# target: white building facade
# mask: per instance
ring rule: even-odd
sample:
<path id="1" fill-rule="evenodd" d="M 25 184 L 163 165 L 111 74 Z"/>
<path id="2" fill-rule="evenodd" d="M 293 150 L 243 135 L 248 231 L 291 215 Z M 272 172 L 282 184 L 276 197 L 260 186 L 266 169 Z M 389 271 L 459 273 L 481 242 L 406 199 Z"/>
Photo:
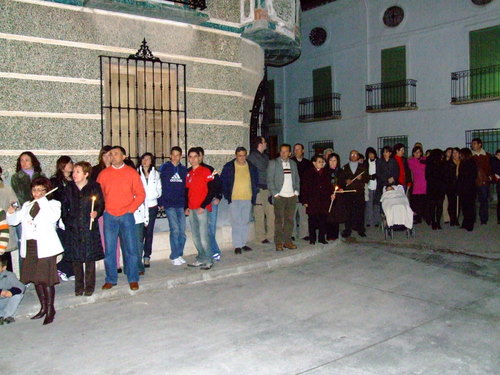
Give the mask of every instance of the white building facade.
<path id="1" fill-rule="evenodd" d="M 324 141 L 333 141 L 334 148 L 344 161 L 350 149 L 357 149 L 364 153 L 367 146 L 375 147 L 398 140 L 409 145 L 410 151 L 415 142 L 422 142 L 425 149 L 467 146 L 466 136 L 485 136 L 490 149 L 500 145 L 500 38 L 495 38 L 500 29 L 500 1 L 442 0 L 339 0 L 301 13 L 302 54 L 298 60 L 282 68 L 268 68 L 268 75 L 274 86 L 274 101 L 282 105 L 282 126 L 272 127 L 270 132 L 277 142 L 304 143 L 309 156 L 322 148 L 314 149 L 314 145 Z M 406 103 L 380 108 L 374 111 L 367 111 L 369 96 L 366 85 L 390 81 L 391 76 L 398 77 L 398 65 L 403 71 L 400 79 L 416 80 L 416 88 L 404 85 Z M 455 82 L 460 95 L 466 95 L 458 106 L 451 89 L 453 72 L 466 71 L 481 65 L 474 58 L 472 48 L 487 56 L 482 59 L 493 69 L 482 75 L 489 80 L 486 96 L 473 96 L 478 88 L 472 88 L 470 73 Z M 313 116 L 306 121 L 299 121 L 299 99 L 316 96 L 322 88 L 340 94 L 341 99 L 327 105 L 327 115 Z M 313 78 L 313 71 L 330 67 L 331 82 L 317 81 L 329 77 L 321 74 Z M 399 61 L 384 60 L 382 54 L 399 50 Z M 390 101 L 383 92 L 377 104 Z M 336 117 L 333 108 L 340 104 L 341 115 Z M 322 28 L 327 34 L 311 33 L 314 28 Z M 485 39 L 477 42 L 474 36 L 485 34 Z M 318 112 L 318 107 L 311 106 L 313 112 Z"/>

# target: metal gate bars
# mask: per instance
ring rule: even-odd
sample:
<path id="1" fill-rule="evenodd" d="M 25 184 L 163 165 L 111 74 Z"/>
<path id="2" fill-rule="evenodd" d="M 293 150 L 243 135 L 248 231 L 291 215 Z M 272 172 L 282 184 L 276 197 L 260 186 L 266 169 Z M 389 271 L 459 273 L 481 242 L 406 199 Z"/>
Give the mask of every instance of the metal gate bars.
<path id="1" fill-rule="evenodd" d="M 137 162 L 143 153 L 150 152 L 156 157 L 157 161 L 162 163 L 167 159 L 172 146 L 186 147 L 187 143 L 186 120 L 186 64 L 163 62 L 152 54 L 145 39 L 137 53 L 128 57 L 100 56 L 101 96 L 101 144 L 120 145 L 124 147 L 133 161 Z"/>

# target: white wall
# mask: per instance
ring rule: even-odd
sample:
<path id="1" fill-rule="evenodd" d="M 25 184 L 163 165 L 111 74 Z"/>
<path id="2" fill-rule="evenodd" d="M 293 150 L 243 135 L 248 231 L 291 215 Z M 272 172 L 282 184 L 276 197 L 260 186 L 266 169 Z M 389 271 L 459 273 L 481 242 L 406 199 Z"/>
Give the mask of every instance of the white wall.
<path id="1" fill-rule="evenodd" d="M 276 99 L 284 103 L 284 137 L 288 143 L 301 142 L 306 145 L 311 140 L 334 139 L 336 149 L 344 160 L 350 149 L 356 148 L 363 152 L 368 145 L 376 146 L 378 136 L 408 135 L 410 145 L 417 141 L 423 142 L 424 148 L 465 146 L 465 129 L 500 128 L 500 101 L 460 105 L 450 105 L 450 72 L 469 69 L 469 31 L 500 24 L 500 1 L 494 1 L 486 6 L 478 7 L 469 0 L 339 0 L 332 3 L 302 13 L 302 56 L 295 62 L 281 69 L 272 69 L 269 73 L 270 79 L 276 79 Z M 407 54 L 407 78 L 417 79 L 417 111 L 407 111 L 371 114 L 365 113 L 365 84 L 380 82 L 380 61 L 381 49 L 405 45 Z M 341 93 L 342 119 L 310 123 L 298 123 L 298 98 L 312 96 L 312 70 L 330 64 L 333 69 L 334 91 Z M 405 18 L 401 25 L 395 28 L 386 27 L 382 21 L 383 11 L 394 4 L 404 8 Z M 308 38 L 310 30 L 318 26 L 325 28 L 329 37 L 323 46 L 313 47 Z"/>

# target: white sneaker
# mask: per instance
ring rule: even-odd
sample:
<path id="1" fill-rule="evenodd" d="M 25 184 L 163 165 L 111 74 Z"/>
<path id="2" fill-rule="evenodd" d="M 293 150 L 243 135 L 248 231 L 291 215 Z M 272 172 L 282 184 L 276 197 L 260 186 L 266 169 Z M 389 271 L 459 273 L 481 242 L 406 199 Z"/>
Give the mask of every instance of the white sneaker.
<path id="1" fill-rule="evenodd" d="M 67 276 L 64 272 L 58 270 L 57 273 L 58 271 L 58 275 L 61 281 L 67 281 L 69 280 Z"/>
<path id="2" fill-rule="evenodd" d="M 177 258 L 172 260 L 171 259 L 171 263 L 175 266 L 180 266 L 184 264 L 179 258 Z"/>
<path id="3" fill-rule="evenodd" d="M 181 256 L 177 258 L 178 260 L 182 262 L 182 264 L 183 264 L 187 263 L 185 259 Z"/>

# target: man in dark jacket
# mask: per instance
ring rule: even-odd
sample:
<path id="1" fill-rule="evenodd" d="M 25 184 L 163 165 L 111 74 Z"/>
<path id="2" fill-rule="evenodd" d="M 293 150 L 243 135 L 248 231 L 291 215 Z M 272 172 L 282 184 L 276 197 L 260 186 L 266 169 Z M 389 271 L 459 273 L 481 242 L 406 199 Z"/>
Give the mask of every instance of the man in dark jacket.
<path id="1" fill-rule="evenodd" d="M 383 187 L 394 185 L 398 185 L 397 184 L 399 177 L 399 167 L 395 159 L 391 157 L 392 155 L 392 148 L 389 146 L 383 146 L 382 157 L 378 158 L 376 163 L 376 167 L 377 189 L 376 200 L 380 200 L 382 193 Z"/>
<path id="2" fill-rule="evenodd" d="M 476 164 L 478 173 L 476 181 L 477 195 L 479 203 L 479 214 L 481 225 L 487 224 L 488 218 L 489 190 L 490 184 L 492 180 L 492 175 L 490 161 L 491 155 L 486 152 L 483 148 L 483 144 L 481 138 L 474 138 L 471 142 L 471 147 L 474 160 Z"/>
<path id="3" fill-rule="evenodd" d="M 224 198 L 226 198 L 229 204 L 232 229 L 232 240 L 235 254 L 241 254 L 242 250 L 247 251 L 253 250 L 246 245 L 252 205 L 255 205 L 256 198 L 258 191 L 258 171 L 256 167 L 247 160 L 247 150 L 243 147 L 237 147 L 235 153 L 235 158 L 224 165 L 221 176 Z"/>
<path id="4" fill-rule="evenodd" d="M 365 183 L 368 181 L 368 173 L 365 167 L 359 163 L 359 152 L 353 149 L 350 153 L 349 162 L 343 168 L 346 179 L 346 190 L 356 190 L 356 192 L 350 193 L 346 193 L 344 198 L 347 202 L 348 211 L 347 214 L 348 217 L 345 225 L 345 229 L 342 233 L 342 237 L 349 237 L 351 234 L 353 229 L 356 230 L 361 237 L 366 237 L 364 222 L 364 211 L 365 207 L 364 192 Z"/>
<path id="5" fill-rule="evenodd" d="M 267 145 L 266 138 L 259 136 L 252 139 L 251 152 L 247 159 L 257 168 L 259 175 L 258 186 L 259 190 L 254 208 L 255 230 L 255 234 L 256 240 L 262 243 L 268 243 L 272 241 L 274 237 L 274 223 L 275 219 L 273 206 L 271 203 L 271 194 L 268 188 L 267 181 L 267 170 L 269 162 L 269 158 L 266 153 Z"/>
<path id="6" fill-rule="evenodd" d="M 186 193 L 186 182 L 187 168 L 180 163 L 182 156 L 182 148 L 175 146 L 171 148 L 170 157 L 171 161 L 164 163 L 160 168 L 160 177 L 162 185 L 162 195 L 158 201 L 159 205 L 164 208 L 169 223 L 170 233 L 170 245 L 171 251 L 170 258 L 173 265 L 181 265 L 187 263 L 183 258 L 183 252 L 186 240 L 186 220 L 184 211 L 185 207 Z"/>
<path id="7" fill-rule="evenodd" d="M 295 213 L 294 218 L 294 232 L 296 232 L 296 237 L 308 240 L 308 218 L 302 195 L 299 195 Z M 290 158 L 296 162 L 301 183 L 301 189 L 302 191 L 304 175 L 306 171 L 313 168 L 312 162 L 304 157 L 304 145 L 298 143 L 293 146 L 293 150 L 294 156 Z"/>

